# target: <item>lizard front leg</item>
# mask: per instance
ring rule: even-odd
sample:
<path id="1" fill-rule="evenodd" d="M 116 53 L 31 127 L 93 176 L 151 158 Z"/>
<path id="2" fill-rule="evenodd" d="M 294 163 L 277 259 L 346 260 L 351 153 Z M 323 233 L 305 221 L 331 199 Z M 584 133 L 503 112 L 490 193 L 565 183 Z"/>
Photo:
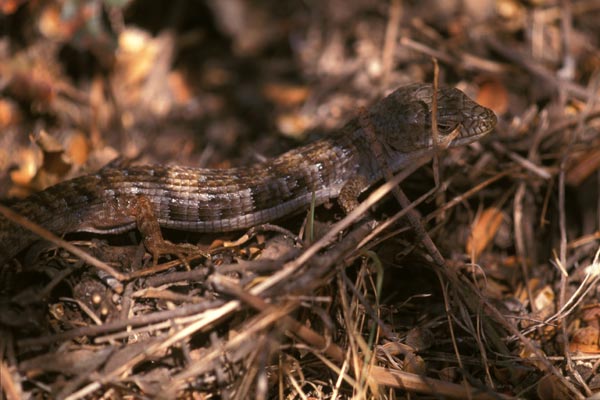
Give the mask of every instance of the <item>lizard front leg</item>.
<path id="1" fill-rule="evenodd" d="M 137 196 L 129 201 L 132 206 L 131 211 L 131 215 L 135 218 L 137 227 L 141 234 L 146 248 L 152 255 L 154 265 L 156 265 L 161 255 L 176 255 L 185 265 L 189 269 L 190 267 L 187 261 L 187 257 L 191 255 L 200 252 L 196 246 L 189 244 L 175 244 L 163 238 L 159 223 L 156 217 L 150 200 L 144 196 Z"/>
<path id="2" fill-rule="evenodd" d="M 359 174 L 352 178 L 348 180 L 342 188 L 338 197 L 338 203 L 342 208 L 346 215 L 352 211 L 359 205 L 358 198 L 361 193 L 369 186 L 369 182 L 364 176 Z"/>

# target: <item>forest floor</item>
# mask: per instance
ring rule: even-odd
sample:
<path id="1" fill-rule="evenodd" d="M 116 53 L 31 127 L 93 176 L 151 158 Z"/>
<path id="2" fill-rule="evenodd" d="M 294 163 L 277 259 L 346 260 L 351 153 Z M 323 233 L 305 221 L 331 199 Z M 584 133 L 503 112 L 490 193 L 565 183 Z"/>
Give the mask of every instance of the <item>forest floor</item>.
<path id="1" fill-rule="evenodd" d="M 115 235 L 72 233 L 63 238 L 96 259 L 91 262 L 65 250 L 58 239 L 32 245 L 0 268 L 0 398 L 364 399 L 377 398 L 586 398 L 600 393 L 600 295 L 597 284 L 600 265 L 600 0 L 558 1 L 477 0 L 404 2 L 397 0 L 254 1 L 0 0 L 0 198 L 7 205 L 54 184 L 97 171 L 117 157 L 130 163 L 219 168 L 246 167 L 332 133 L 366 106 L 400 86 L 420 82 L 456 87 L 498 115 L 496 130 L 470 146 L 442 151 L 399 185 L 416 207 L 405 212 L 391 193 L 369 207 L 368 215 L 379 222 L 374 231 L 361 220 L 349 220 L 334 202 L 248 231 L 209 235 L 164 230 L 167 240 L 196 245 L 201 254 L 186 260 L 163 256 L 155 266 L 137 230 Z M 376 187 L 359 200 L 370 201 Z"/>

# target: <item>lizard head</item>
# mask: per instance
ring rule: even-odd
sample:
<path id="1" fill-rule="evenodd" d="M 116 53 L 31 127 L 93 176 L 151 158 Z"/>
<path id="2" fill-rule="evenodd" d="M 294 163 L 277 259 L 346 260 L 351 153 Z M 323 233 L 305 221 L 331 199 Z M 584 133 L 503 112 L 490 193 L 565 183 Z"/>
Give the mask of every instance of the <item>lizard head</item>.
<path id="1" fill-rule="evenodd" d="M 396 152 L 403 156 L 412 155 L 417 156 L 433 148 L 432 115 L 432 105 L 433 89 L 432 85 L 416 84 L 400 88 L 372 106 L 369 111 L 369 122 L 373 127 L 378 139 L 393 158 Z M 493 111 L 478 104 L 465 95 L 462 91 L 454 88 L 439 88 L 437 92 L 437 146 L 442 148 L 468 144 L 486 135 L 494 129 L 497 119 Z"/>

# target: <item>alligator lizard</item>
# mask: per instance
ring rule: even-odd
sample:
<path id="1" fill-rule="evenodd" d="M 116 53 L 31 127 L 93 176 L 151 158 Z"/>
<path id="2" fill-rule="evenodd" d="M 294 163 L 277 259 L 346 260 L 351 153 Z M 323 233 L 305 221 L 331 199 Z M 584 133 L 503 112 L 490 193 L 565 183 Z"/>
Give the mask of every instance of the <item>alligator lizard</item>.
<path id="1" fill-rule="evenodd" d="M 96 173 L 62 182 L 12 205 L 13 210 L 56 234 L 81 231 L 109 234 L 123 232 L 137 227 L 142 230 L 136 215 L 139 200 L 148 205 L 161 227 L 198 232 L 218 232 L 239 230 L 277 219 L 305 208 L 311 203 L 313 192 L 318 205 L 332 198 L 354 198 L 382 177 L 381 164 L 396 171 L 432 149 L 431 110 L 433 87 L 427 84 L 414 84 L 398 89 L 365 111 L 383 151 L 384 164 L 374 156 L 367 133 L 357 118 L 352 119 L 342 128 L 330 136 L 287 152 L 276 158 L 244 168 L 210 169 L 175 166 L 137 166 L 125 168 L 104 168 Z M 442 88 L 438 92 L 437 114 L 438 142 L 452 146 L 468 144 L 489 133 L 496 126 L 496 117 L 492 111 L 475 103 L 458 89 Z M 36 240 L 36 235 L 0 216 L 0 265 Z"/>

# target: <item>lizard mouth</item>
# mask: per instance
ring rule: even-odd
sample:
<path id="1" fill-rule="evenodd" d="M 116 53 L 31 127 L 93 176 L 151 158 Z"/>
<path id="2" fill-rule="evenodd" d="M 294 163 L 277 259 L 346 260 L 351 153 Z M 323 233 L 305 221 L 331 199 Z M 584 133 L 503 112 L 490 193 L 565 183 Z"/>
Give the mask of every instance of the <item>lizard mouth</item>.
<path id="1" fill-rule="evenodd" d="M 440 129 L 438 141 L 441 146 L 451 147 L 465 145 L 473 142 L 490 133 L 495 127 L 497 123 L 497 117 L 490 109 L 484 109 L 479 118 L 472 120 L 467 119 L 464 121 L 470 121 L 469 125 L 464 122 L 460 123 L 448 132 L 448 129 Z"/>
<path id="2" fill-rule="evenodd" d="M 463 114 L 458 115 L 450 113 L 438 118 L 437 125 L 438 139 L 442 145 L 458 146 L 470 143 L 486 135 L 492 131 L 497 123 L 497 118 L 495 114 L 491 109 L 478 105 L 468 108 Z"/>
<path id="3" fill-rule="evenodd" d="M 487 108 L 481 106 L 477 107 L 481 109 L 476 118 L 470 118 L 471 123 L 467 126 L 465 126 L 464 132 L 461 136 L 477 138 L 481 137 L 491 132 L 495 127 L 497 123 L 497 118 L 494 112 Z"/>

